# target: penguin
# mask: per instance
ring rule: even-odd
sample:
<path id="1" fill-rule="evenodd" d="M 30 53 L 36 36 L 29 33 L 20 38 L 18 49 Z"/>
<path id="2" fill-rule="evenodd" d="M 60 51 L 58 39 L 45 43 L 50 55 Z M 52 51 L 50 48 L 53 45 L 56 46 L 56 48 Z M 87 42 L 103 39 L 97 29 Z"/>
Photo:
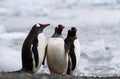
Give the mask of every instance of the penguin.
<path id="1" fill-rule="evenodd" d="M 77 29 L 75 27 L 71 27 L 71 30 L 68 30 L 68 32 L 67 36 L 65 40 L 65 44 L 66 44 L 69 51 L 69 56 L 70 56 L 68 64 L 68 67 L 67 74 L 70 74 L 68 75 L 72 74 L 72 73 L 77 67 L 79 63 L 80 55 L 80 44 L 79 40 L 76 35 Z"/>
<path id="2" fill-rule="evenodd" d="M 62 75 L 66 74 L 68 65 L 68 52 L 66 47 L 65 44 L 64 40 L 62 36 L 62 31 L 64 28 L 64 26 L 62 25 L 58 25 L 58 27 L 55 27 L 55 32 L 54 33 L 48 41 L 47 48 L 46 46 L 47 60 L 48 67 L 49 69 L 51 74 L 62 74 Z"/>
<path id="3" fill-rule="evenodd" d="M 45 53 L 46 41 L 43 31 L 43 29 L 50 25 L 51 24 L 43 24 L 37 23 L 39 24 L 35 24 L 32 28 L 30 32 L 26 38 L 23 44 L 22 49 L 22 68 L 21 70 L 25 72 L 34 73 L 36 73 L 40 67 L 43 61 Z"/>

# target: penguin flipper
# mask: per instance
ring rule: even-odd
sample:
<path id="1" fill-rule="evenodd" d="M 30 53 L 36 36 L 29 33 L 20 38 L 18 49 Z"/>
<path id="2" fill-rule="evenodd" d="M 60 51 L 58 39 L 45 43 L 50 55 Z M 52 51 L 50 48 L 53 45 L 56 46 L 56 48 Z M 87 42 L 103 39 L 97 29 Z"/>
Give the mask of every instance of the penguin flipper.
<path id="1" fill-rule="evenodd" d="M 76 58 L 74 49 L 75 49 L 74 45 L 72 44 L 70 48 L 70 52 L 69 52 L 72 63 L 72 70 L 74 70 L 76 66 Z"/>
<path id="2" fill-rule="evenodd" d="M 33 41 L 33 45 L 32 49 L 35 60 L 36 64 L 35 65 L 37 68 L 39 60 L 37 47 L 38 45 L 38 41 L 37 36 L 36 36 Z"/>
<path id="3" fill-rule="evenodd" d="M 72 69 L 72 63 L 70 55 L 68 57 L 68 63 L 67 74 L 70 75 L 71 75 Z"/>
<path id="4" fill-rule="evenodd" d="M 42 64 L 43 65 L 44 65 L 46 56 L 47 54 L 47 47 L 46 45 L 45 52 L 44 58 Z"/>
<path id="5" fill-rule="evenodd" d="M 69 50 L 66 44 L 64 44 L 65 50 L 65 52 L 69 53 Z"/>

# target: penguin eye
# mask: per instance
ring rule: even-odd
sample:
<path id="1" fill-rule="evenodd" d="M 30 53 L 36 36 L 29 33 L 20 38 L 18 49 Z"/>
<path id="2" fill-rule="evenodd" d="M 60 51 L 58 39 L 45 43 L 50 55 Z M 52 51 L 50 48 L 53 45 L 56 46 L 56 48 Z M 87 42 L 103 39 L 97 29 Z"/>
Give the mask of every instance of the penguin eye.
<path id="1" fill-rule="evenodd" d="M 36 24 L 36 27 L 40 27 L 40 24 Z"/>

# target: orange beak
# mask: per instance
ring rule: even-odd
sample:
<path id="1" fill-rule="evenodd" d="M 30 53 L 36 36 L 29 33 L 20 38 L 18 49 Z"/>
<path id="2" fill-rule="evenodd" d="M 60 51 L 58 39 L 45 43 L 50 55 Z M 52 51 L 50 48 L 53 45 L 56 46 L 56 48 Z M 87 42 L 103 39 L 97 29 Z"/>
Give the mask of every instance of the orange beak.
<path id="1" fill-rule="evenodd" d="M 50 25 L 51 24 L 41 24 L 46 27 Z"/>
<path id="2" fill-rule="evenodd" d="M 64 27 L 65 26 L 61 26 L 62 30 Z"/>

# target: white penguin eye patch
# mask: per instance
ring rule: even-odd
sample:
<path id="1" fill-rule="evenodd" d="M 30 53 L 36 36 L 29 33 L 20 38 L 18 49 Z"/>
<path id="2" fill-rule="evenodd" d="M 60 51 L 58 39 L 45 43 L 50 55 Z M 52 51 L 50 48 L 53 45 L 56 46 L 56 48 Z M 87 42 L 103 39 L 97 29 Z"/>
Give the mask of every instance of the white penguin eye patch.
<path id="1" fill-rule="evenodd" d="M 36 24 L 37 27 L 40 27 L 40 24 Z"/>

